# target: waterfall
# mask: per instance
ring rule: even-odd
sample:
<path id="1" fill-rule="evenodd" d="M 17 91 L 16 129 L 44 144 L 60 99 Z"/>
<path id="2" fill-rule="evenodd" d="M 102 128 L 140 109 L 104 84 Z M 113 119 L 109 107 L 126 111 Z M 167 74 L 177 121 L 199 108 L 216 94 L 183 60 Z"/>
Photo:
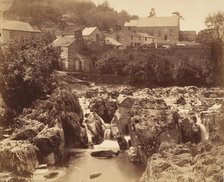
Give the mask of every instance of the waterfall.
<path id="1" fill-rule="evenodd" d="M 104 133 L 104 140 L 112 140 L 112 136 L 111 129 L 106 129 Z"/>
<path id="2" fill-rule="evenodd" d="M 92 144 L 92 135 L 88 128 L 87 129 L 87 124 L 84 124 L 86 131 L 89 145 L 90 144 Z"/>
<path id="3" fill-rule="evenodd" d="M 208 140 L 209 138 L 209 134 L 206 128 L 201 122 L 201 119 L 198 115 L 197 117 L 197 123 L 195 124 L 198 124 L 200 128 L 201 131 L 202 141 Z"/>

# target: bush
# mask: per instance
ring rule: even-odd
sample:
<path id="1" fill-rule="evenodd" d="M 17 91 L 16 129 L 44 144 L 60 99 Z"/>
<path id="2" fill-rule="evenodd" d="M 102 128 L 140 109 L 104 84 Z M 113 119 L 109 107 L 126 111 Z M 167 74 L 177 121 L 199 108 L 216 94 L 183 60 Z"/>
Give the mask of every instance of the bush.
<path id="1" fill-rule="evenodd" d="M 0 52 L 0 91 L 2 95 L 4 101 L 7 106 L 12 109 L 18 113 L 21 112 L 24 107 L 28 107 L 35 99 L 39 98 L 44 97 L 52 91 L 53 87 L 53 81 L 51 77 L 51 72 L 52 74 L 54 68 L 57 67 L 58 61 L 60 54 L 60 50 L 52 47 L 48 45 L 50 41 L 45 35 L 40 37 L 34 37 L 31 39 L 26 39 L 16 42 L 12 42 L 9 44 L 2 46 Z"/>
<path id="2" fill-rule="evenodd" d="M 197 51 L 193 51 L 194 55 L 191 55 L 191 50 L 185 50 L 185 54 L 186 55 L 181 55 L 184 51 L 171 49 L 155 49 L 151 49 L 139 50 L 135 49 L 119 50 L 115 50 L 109 51 L 104 53 L 101 57 L 96 63 L 96 67 L 100 73 L 105 74 L 113 74 L 117 73 L 118 76 L 122 76 L 127 78 L 127 82 L 134 85 L 141 86 L 166 86 L 181 85 L 179 86 L 188 85 L 195 85 L 199 86 L 211 84 L 213 80 L 213 72 L 214 63 L 210 62 L 205 64 L 206 58 L 200 57 L 200 51 L 199 56 L 194 53 Z M 191 60 L 195 60 L 192 64 Z"/>

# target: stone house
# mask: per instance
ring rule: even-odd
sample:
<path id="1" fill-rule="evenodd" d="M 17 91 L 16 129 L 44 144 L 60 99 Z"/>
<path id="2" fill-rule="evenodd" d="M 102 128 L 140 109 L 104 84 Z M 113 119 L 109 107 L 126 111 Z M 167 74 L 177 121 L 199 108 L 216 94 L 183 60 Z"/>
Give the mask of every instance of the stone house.
<path id="1" fill-rule="evenodd" d="M 60 27 L 58 28 L 57 28 L 54 32 L 57 37 L 64 36 L 74 36 L 74 33 L 78 31 L 80 31 L 84 28 L 82 26 L 78 26 L 74 24 L 71 23 L 71 24 L 67 22 L 63 22 L 63 26 L 62 24 L 58 26 Z"/>
<path id="2" fill-rule="evenodd" d="M 196 31 L 180 31 L 180 41 L 187 41 L 192 42 L 196 41 L 197 35 Z"/>
<path id="3" fill-rule="evenodd" d="M 64 71 L 69 71 L 86 72 L 90 72 L 90 60 L 84 56 L 78 53 L 83 46 L 84 45 L 83 42 L 80 32 L 76 32 L 76 36 L 72 35 L 68 36 L 62 36 L 57 38 L 52 44 L 53 47 L 60 47 L 62 51 L 61 54 L 61 58 L 59 64 L 60 68 Z"/>
<path id="4" fill-rule="evenodd" d="M 84 40 L 92 41 L 97 42 L 101 42 L 103 43 L 105 38 L 104 34 L 97 28 L 99 27 L 87 27 L 83 29 L 82 32 L 82 33 Z"/>
<path id="5" fill-rule="evenodd" d="M 113 34 L 113 36 L 115 39 L 126 47 L 129 46 L 148 45 L 149 45 L 155 42 L 155 38 L 146 33 L 138 32 L 123 30 L 124 31 L 120 31 Z"/>
<path id="6" fill-rule="evenodd" d="M 124 29 L 129 31 L 146 33 L 155 38 L 159 41 L 178 41 L 179 39 L 179 33 L 180 29 L 179 22 L 179 18 L 176 16 L 172 16 L 168 17 L 148 17 L 140 18 L 136 20 L 130 20 L 129 22 L 125 22 L 124 27 Z"/>
<path id="7" fill-rule="evenodd" d="M 14 41 L 18 41 L 24 38 L 29 38 L 36 35 L 40 34 L 41 32 L 38 28 L 30 25 L 29 23 L 20 21 L 3 21 L 0 25 L 0 33 L 1 41 L 4 42 Z"/>
<path id="8" fill-rule="evenodd" d="M 117 49 L 123 49 L 124 48 L 123 44 L 122 44 L 113 38 L 111 37 L 106 37 L 105 40 L 105 44 L 109 45 L 116 48 Z"/>

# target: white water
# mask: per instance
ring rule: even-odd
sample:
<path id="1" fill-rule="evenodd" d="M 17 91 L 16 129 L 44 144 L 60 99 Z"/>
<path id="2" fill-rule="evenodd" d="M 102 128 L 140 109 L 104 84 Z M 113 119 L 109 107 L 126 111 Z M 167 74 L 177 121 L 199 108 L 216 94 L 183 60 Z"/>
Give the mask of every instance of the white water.
<path id="1" fill-rule="evenodd" d="M 111 140 L 112 138 L 111 128 L 110 130 L 109 128 L 105 130 L 104 133 L 104 141 L 107 140 Z"/>
<path id="2" fill-rule="evenodd" d="M 204 125 L 202 124 L 201 119 L 197 114 L 196 118 L 197 116 L 197 123 L 195 124 L 198 124 L 200 128 L 201 131 L 202 141 L 208 140 L 209 138 L 209 133 Z"/>

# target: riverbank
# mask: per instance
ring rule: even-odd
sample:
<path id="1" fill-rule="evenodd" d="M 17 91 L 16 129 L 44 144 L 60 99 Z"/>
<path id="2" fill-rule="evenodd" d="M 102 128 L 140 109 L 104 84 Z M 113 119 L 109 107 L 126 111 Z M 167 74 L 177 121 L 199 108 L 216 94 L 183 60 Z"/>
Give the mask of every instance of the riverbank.
<path id="1" fill-rule="evenodd" d="M 62 168 L 56 168 L 54 167 L 58 159 L 63 159 L 57 154 L 60 145 L 60 151 L 65 152 L 64 148 L 73 148 L 77 146 L 81 148 L 90 147 L 94 145 L 96 150 L 101 142 L 105 145 L 104 136 L 104 131 L 109 129 L 111 134 L 111 140 L 115 140 L 118 135 L 124 135 L 128 134 L 132 137 L 129 142 L 132 146 L 131 150 L 135 159 L 140 160 L 147 166 L 146 170 L 141 180 L 145 182 L 152 178 L 159 181 L 164 179 L 167 175 L 179 181 L 185 174 L 177 170 L 183 170 L 187 167 L 186 173 L 190 176 L 195 169 L 199 166 L 201 174 L 208 170 L 205 165 L 191 165 L 199 163 L 206 163 L 206 157 L 212 156 L 215 161 L 219 161 L 215 171 L 209 171 L 210 179 L 219 179 L 221 175 L 214 177 L 218 170 L 222 170 L 222 158 L 223 152 L 214 152 L 221 150 L 223 145 L 223 111 L 224 89 L 218 88 L 178 87 L 156 88 L 151 89 L 147 88 L 142 89 L 121 85 L 89 85 L 78 83 L 71 83 L 69 93 L 65 90 L 61 91 L 53 97 L 45 101 L 37 101 L 34 106 L 25 111 L 19 118 L 18 126 L 9 138 L 19 144 L 23 140 L 32 147 L 36 145 L 46 152 L 40 159 L 34 149 L 32 154 L 27 153 L 27 155 L 36 156 L 39 164 L 45 164 L 44 169 L 38 169 L 39 165 L 34 162 L 31 170 L 27 168 L 30 173 L 24 180 L 29 181 L 39 181 L 43 179 L 47 181 L 70 180 L 90 180 L 89 174 L 94 173 L 103 173 L 98 177 L 90 181 L 104 180 L 109 179 L 111 174 L 109 171 L 112 170 L 117 181 L 126 182 L 130 181 L 129 174 L 133 174 L 132 178 L 139 179 L 144 169 L 130 162 L 130 157 L 126 153 L 122 153 L 117 157 L 103 160 L 91 157 L 90 153 L 95 150 L 85 149 L 81 152 L 73 151 L 70 158 Z M 54 136 L 58 136 L 56 133 L 46 139 L 45 133 L 55 126 L 52 117 L 62 105 L 64 109 L 60 113 L 61 122 L 57 121 L 59 129 L 64 132 L 61 138 L 61 143 L 57 143 L 58 140 L 53 140 Z M 208 137 L 204 137 L 195 144 L 195 139 L 191 134 L 192 130 L 193 116 L 198 117 L 197 125 L 203 125 Z M 52 142 L 56 142 L 58 147 L 46 147 L 49 145 L 41 145 L 46 141 L 55 146 Z M 178 165 L 175 169 L 166 164 L 165 159 L 169 159 L 171 164 Z M 69 110 L 75 120 L 65 116 Z M 17 166 L 21 166 L 23 160 L 17 160 Z M 165 176 L 157 175 L 163 171 L 167 171 Z M 16 180 L 20 179 L 21 175 L 14 174 Z M 173 116 L 174 113 L 178 114 L 178 122 Z M 152 158 L 155 161 L 162 161 L 157 163 L 153 163 Z M 9 159 L 7 164 L 13 164 Z M 181 158 L 175 157 L 177 153 Z M 153 170 L 160 168 L 162 171 Z M 40 144 L 34 143 L 39 140 Z M 198 177 L 196 182 L 203 176 Z M 4 152 L 6 156 L 10 153 Z M 126 166 L 131 167 L 126 170 Z M 174 171 L 173 176 L 170 174 Z M 191 160 L 187 160 L 190 156 Z M 7 168 L 11 170 L 15 168 Z"/>

